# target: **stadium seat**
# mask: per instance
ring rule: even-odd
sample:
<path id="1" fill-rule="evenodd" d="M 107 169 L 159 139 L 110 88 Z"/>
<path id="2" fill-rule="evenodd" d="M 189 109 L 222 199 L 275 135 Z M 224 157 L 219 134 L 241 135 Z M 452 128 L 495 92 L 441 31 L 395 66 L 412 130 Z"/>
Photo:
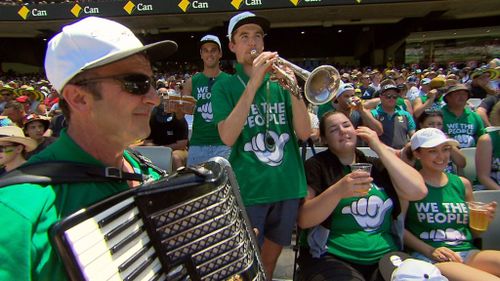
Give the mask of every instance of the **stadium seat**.
<path id="1" fill-rule="evenodd" d="M 155 165 L 165 170 L 170 174 L 172 170 L 172 149 L 168 147 L 162 146 L 136 146 L 132 148 L 136 150 L 141 154 L 152 161 Z"/>
<path id="2" fill-rule="evenodd" d="M 364 156 L 370 157 L 374 157 L 378 158 L 378 154 L 375 152 L 369 147 L 356 147 L 360 150 L 366 155 Z"/>
<path id="3" fill-rule="evenodd" d="M 476 172 L 475 159 L 476 147 L 469 147 L 467 148 L 463 148 L 459 150 L 464 154 L 464 155 L 466 159 L 466 165 L 459 174 L 465 177 L 470 180 L 473 185 L 476 180 Z"/>
<path id="4" fill-rule="evenodd" d="M 474 110 L 478 107 L 482 100 L 483 99 L 477 98 L 470 98 L 469 100 L 468 98 L 468 103 L 472 106 L 472 110 Z"/>
<path id="5" fill-rule="evenodd" d="M 482 250 L 500 250 L 500 244 L 498 240 L 500 236 L 500 216 L 497 211 L 497 214 L 494 219 L 490 224 L 487 231 L 481 235 L 482 241 Z M 487 203 L 493 201 L 500 203 L 500 190 L 484 190 L 480 191 L 474 191 L 473 194 L 475 200 Z"/>

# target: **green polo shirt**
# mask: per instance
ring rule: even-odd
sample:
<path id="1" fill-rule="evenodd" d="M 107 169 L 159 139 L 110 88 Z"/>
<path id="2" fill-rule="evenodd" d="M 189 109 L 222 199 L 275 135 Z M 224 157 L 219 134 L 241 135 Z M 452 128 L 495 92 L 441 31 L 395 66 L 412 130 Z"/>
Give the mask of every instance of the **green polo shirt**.
<path id="1" fill-rule="evenodd" d="M 442 108 L 443 116 L 443 130 L 448 136 L 453 138 L 460 143 L 460 148 L 469 147 L 475 147 L 477 143 L 478 138 L 484 133 L 484 125 L 479 115 L 468 108 L 465 108 L 463 112 L 460 116 L 456 116 L 454 113 L 450 112 L 447 105 Z"/>
<path id="2" fill-rule="evenodd" d="M 232 148 L 229 160 L 235 172 L 245 206 L 271 203 L 291 199 L 303 198 L 306 194 L 306 182 L 303 164 L 299 152 L 298 142 L 293 127 L 293 119 L 291 95 L 275 82 L 269 82 L 269 93 L 267 93 L 268 74 L 256 94 L 244 127 Z M 249 78 L 243 70 L 242 65 L 238 64 L 236 68 L 236 74 L 215 84 L 212 91 L 214 119 L 216 124 L 226 119 L 236 105 L 243 93 Z M 265 145 L 263 139 L 266 128 L 265 119 L 269 120 L 268 130 L 275 140 L 274 150 L 269 150 Z M 270 113 L 266 114 L 267 105 Z"/>
<path id="3" fill-rule="evenodd" d="M 50 243 L 48 232 L 50 226 L 66 216 L 74 212 L 129 188 L 126 182 L 107 182 L 103 183 L 78 183 L 44 186 L 33 184 L 19 184 L 0 188 L 0 224 L 2 228 L 0 235 L 0 280 L 4 281 L 13 280 L 66 280 L 67 278 L 62 265 Z M 31 158 L 29 163 L 49 161 L 69 161 L 103 166 L 105 165 L 87 153 L 67 135 L 64 129 L 58 140 L 43 151 Z M 140 165 L 126 151 L 123 156 L 134 168 L 135 172 L 149 175 L 153 179 L 159 178 L 158 174 L 151 169 L 141 171 Z"/>
<path id="4" fill-rule="evenodd" d="M 383 133 L 380 137 L 380 140 L 387 145 L 394 148 L 399 149 L 403 147 L 408 143 L 409 139 L 409 133 L 416 130 L 416 125 L 410 113 L 401 109 L 398 107 L 395 108 L 394 112 L 391 116 L 385 112 L 380 103 L 375 109 L 371 110 L 371 114 L 378 120 L 382 123 L 383 129 Z"/>

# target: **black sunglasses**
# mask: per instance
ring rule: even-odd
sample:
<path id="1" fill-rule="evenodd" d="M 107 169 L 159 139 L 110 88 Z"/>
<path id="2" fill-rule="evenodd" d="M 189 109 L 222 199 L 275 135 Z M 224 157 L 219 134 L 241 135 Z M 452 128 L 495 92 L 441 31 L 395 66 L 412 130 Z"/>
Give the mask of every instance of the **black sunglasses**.
<path id="1" fill-rule="evenodd" d="M 100 81 L 101 80 L 114 80 L 119 81 L 122 85 L 122 89 L 134 95 L 146 95 L 152 87 L 154 90 L 154 80 L 152 77 L 142 74 L 125 74 L 123 75 L 111 76 L 103 77 L 99 77 L 87 79 L 76 82 L 72 84 L 79 85 L 83 85 Z"/>
<path id="2" fill-rule="evenodd" d="M 400 96 L 396 95 L 381 95 L 384 97 L 388 99 L 396 99 Z"/>

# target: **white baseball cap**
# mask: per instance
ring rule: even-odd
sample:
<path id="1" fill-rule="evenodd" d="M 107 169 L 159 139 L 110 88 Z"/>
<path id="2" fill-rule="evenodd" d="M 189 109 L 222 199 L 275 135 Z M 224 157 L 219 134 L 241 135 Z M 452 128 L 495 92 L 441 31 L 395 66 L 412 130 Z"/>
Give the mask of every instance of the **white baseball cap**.
<path id="1" fill-rule="evenodd" d="M 350 83 L 342 83 L 339 88 L 337 92 L 335 97 L 336 99 L 340 97 L 343 93 L 349 90 L 355 91 L 353 90 L 355 90 L 354 86 Z"/>
<path id="2" fill-rule="evenodd" d="M 213 35 L 204 35 L 200 40 L 199 45 L 201 49 L 201 46 L 206 43 L 214 43 L 219 46 L 219 50 L 222 50 L 221 44 L 219 38 L 217 36 Z"/>
<path id="3" fill-rule="evenodd" d="M 251 23 L 259 25 L 263 30 L 266 33 L 270 26 L 270 22 L 265 18 L 257 16 L 254 14 L 250 12 L 242 12 L 232 17 L 230 20 L 228 28 L 228 32 L 227 36 L 231 42 L 231 37 L 233 32 L 239 27 L 242 25 Z"/>
<path id="4" fill-rule="evenodd" d="M 63 27 L 62 31 L 56 35 L 49 41 L 46 53 L 45 62 L 45 69 L 47 77 L 54 87 L 60 93 L 69 80 L 82 71 L 102 66 L 128 57 L 138 53 L 147 51 L 148 57 L 152 60 L 165 58 L 174 53 L 177 49 L 177 43 L 167 40 L 158 42 L 144 46 L 131 30 L 118 22 L 102 18 L 94 17 L 88 17 L 71 24 Z"/>
<path id="5" fill-rule="evenodd" d="M 404 260 L 393 272 L 391 276 L 391 281 L 448 281 L 448 279 L 442 275 L 439 269 L 434 265 L 428 262 L 411 258 Z"/>
<path id="6" fill-rule="evenodd" d="M 392 281 L 448 281 L 448 279 L 442 275 L 439 269 L 434 265 L 430 263 L 412 258 L 408 254 L 401 252 L 390 252 L 383 256 L 379 261 L 379 267 L 380 273 L 385 280 Z"/>
<path id="7" fill-rule="evenodd" d="M 413 134 L 410 141 L 411 143 L 411 150 L 415 150 L 421 147 L 426 148 L 436 147 L 441 144 L 446 143 L 457 146 L 459 145 L 458 141 L 447 137 L 441 130 L 434 128 L 425 128 L 419 130 Z"/>

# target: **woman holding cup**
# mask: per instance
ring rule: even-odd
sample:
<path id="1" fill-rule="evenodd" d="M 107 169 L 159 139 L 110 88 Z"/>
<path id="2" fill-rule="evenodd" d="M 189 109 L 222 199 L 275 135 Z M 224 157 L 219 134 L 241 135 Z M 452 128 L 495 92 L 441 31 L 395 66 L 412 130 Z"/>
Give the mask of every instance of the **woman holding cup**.
<path id="1" fill-rule="evenodd" d="M 361 126 L 355 129 L 349 119 L 343 113 L 330 111 L 323 115 L 320 122 L 320 136 L 329 148 L 307 160 L 305 166 L 308 185 L 308 193 L 299 210 L 298 225 L 304 229 L 299 260 L 299 280 L 359 280 L 381 280 L 377 271 L 379 259 L 388 252 L 399 250 L 398 241 L 391 232 L 391 223 L 399 213 L 399 199 L 416 200 L 423 198 L 426 194 L 425 184 L 418 172 L 406 164 L 382 143 L 374 131 L 366 127 Z M 355 148 L 358 137 L 362 139 L 379 155 L 379 159 L 365 157 L 363 153 Z M 364 163 L 364 169 L 371 167 L 371 172 L 350 165 Z"/>
<path id="2" fill-rule="evenodd" d="M 449 280 L 500 280 L 500 251 L 479 251 L 473 244 L 473 237 L 486 230 L 486 224 L 480 225 L 476 219 L 481 217 L 485 221 L 490 221 L 493 217 L 498 203 L 474 204 L 471 183 L 466 179 L 443 171 L 449 160 L 452 146 L 458 146 L 458 142 L 448 138 L 441 130 L 433 128 L 426 128 L 418 131 L 411 137 L 411 148 L 416 158 L 420 160 L 423 168 L 419 171 L 424 179 L 428 189 L 428 195 L 419 201 L 402 202 L 402 207 L 406 212 L 406 228 L 404 238 L 405 245 L 411 250 L 414 257 L 434 263 Z"/>

